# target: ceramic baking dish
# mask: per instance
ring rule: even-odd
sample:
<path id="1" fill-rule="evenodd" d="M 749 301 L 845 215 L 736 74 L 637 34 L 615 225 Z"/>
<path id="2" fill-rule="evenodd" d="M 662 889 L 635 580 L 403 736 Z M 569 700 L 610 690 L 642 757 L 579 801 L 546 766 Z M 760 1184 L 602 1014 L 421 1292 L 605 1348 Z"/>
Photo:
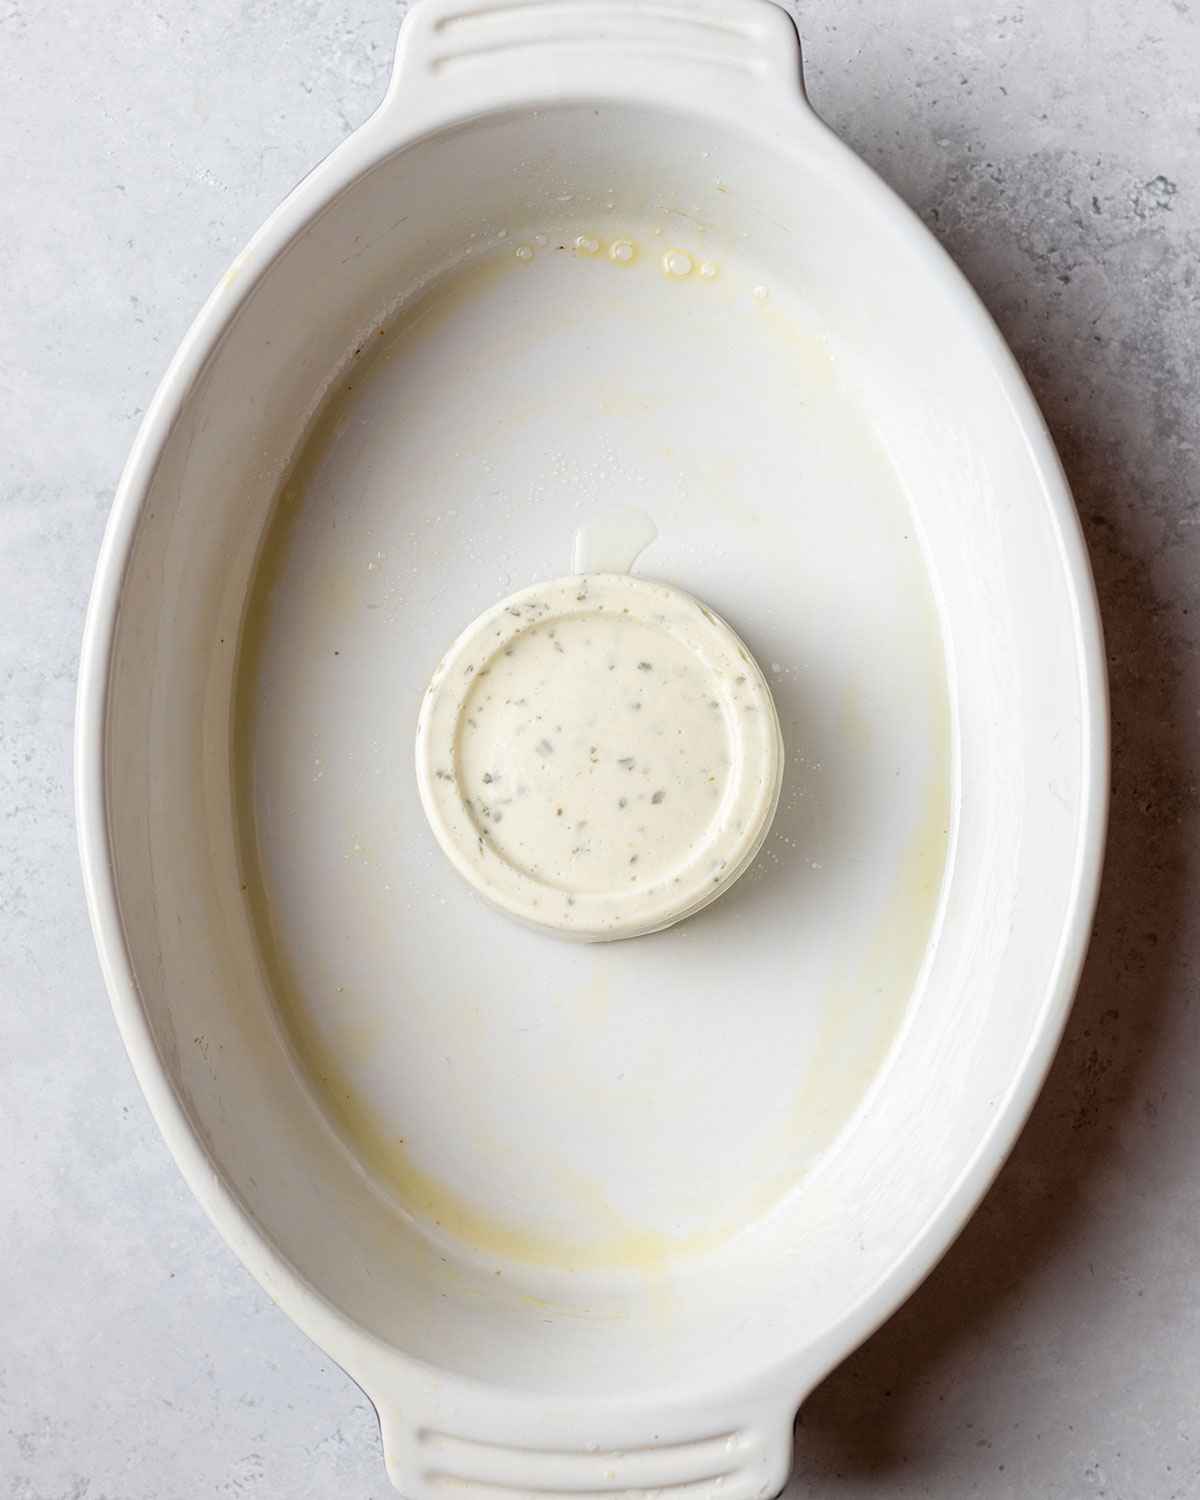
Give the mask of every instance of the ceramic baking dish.
<path id="1" fill-rule="evenodd" d="M 482 1494 L 768 1496 L 787 1479 L 795 1412 L 815 1383 L 899 1304 L 943 1252 L 997 1171 L 1043 1080 L 1080 970 L 1101 865 L 1107 774 L 1105 679 L 1096 604 L 1071 498 L 1038 410 L 991 321 L 929 234 L 808 108 L 793 23 L 760 0 L 420 0 L 404 24 L 393 81 L 378 112 L 294 191 L 235 262 L 189 332 L 146 416 L 115 499 L 86 626 L 78 712 L 78 810 L 87 895 L 107 983 L 140 1082 L 188 1181 L 236 1252 L 286 1312 L 360 1383 L 379 1411 L 390 1478 L 414 1500 L 450 1490 Z M 422 816 L 411 767 L 416 708 L 438 658 L 469 620 L 510 590 L 567 572 L 573 533 L 614 504 L 637 506 L 659 532 L 639 569 L 700 596 L 734 625 L 768 674 L 786 741 L 787 771 L 773 832 L 750 873 L 706 912 L 662 934 L 590 949 L 522 928 L 477 902 L 442 857 Z"/>

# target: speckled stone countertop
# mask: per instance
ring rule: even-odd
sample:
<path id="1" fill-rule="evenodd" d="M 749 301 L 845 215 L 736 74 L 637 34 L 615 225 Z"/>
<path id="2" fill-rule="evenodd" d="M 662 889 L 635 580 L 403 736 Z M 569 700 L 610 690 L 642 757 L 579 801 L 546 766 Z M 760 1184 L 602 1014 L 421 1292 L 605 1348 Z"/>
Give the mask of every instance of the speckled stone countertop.
<path id="1" fill-rule="evenodd" d="M 1086 979 L 1050 1083 L 1010 1163 L 960 1241 L 915 1298 L 812 1396 L 798 1431 L 795 1497 L 1169 1500 L 1200 1495 L 1200 1152 L 1200 902 L 1197 890 L 1200 651 L 1200 4 L 1166 0 L 1123 6 L 1083 0 L 818 0 L 798 6 L 814 104 L 917 210 L 979 288 L 1029 374 L 1071 474 L 1098 576 L 1113 680 L 1115 779 L 1109 864 Z M 111 1019 L 86 925 L 71 822 L 70 739 L 77 646 L 88 585 L 114 484 L 143 407 L 192 314 L 238 248 L 297 178 L 367 114 L 382 93 L 400 0 L 6 1 L 0 5 L 0 152 L 6 209 L 0 246 L 0 992 L 0 1487 L 15 1500 L 197 1500 L 197 1496 L 386 1497 L 374 1415 L 356 1388 L 277 1311 L 221 1243 L 185 1188 L 141 1100 Z"/>

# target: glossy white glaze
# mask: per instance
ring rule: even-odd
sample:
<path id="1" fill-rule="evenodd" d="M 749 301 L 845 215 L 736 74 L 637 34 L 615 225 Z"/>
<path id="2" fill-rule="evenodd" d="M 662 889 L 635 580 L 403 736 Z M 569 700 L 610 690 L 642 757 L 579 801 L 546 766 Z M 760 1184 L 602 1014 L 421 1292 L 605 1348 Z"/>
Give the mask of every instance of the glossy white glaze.
<path id="1" fill-rule="evenodd" d="M 221 282 L 151 405 L 113 509 L 83 651 L 79 721 L 79 818 L 89 899 L 110 987 L 139 1077 L 191 1184 L 257 1277 L 377 1404 L 391 1477 L 414 1500 L 465 1484 L 550 1493 L 687 1486 L 699 1498 L 761 1500 L 784 1483 L 796 1402 L 903 1297 L 945 1248 L 1009 1148 L 1050 1058 L 1079 967 L 1099 869 L 1105 786 L 1103 666 L 1095 608 L 1070 499 L 1030 398 L 987 318 L 920 227 L 803 106 L 794 28 L 753 0 L 533 5 L 423 0 L 404 29 L 394 86 L 375 118 L 301 184 Z M 553 525 L 536 498 L 550 471 L 593 454 L 606 475 L 642 441 L 656 515 L 680 553 L 654 563 L 732 610 L 766 650 L 789 732 L 804 732 L 770 850 L 789 878 L 746 881 L 709 916 L 638 944 L 552 945 L 471 903 L 425 834 L 412 777 L 396 773 L 425 675 L 470 597 L 485 599 L 502 571 L 543 578 Z M 295 473 L 266 552 L 258 651 L 236 656 L 263 530 L 281 487 Z M 573 254 L 557 229 L 683 251 L 689 262 Z M 247 849 L 229 784 L 236 701 L 255 800 Z M 408 323 L 364 403 L 360 386 L 399 306 Z M 473 254 L 478 271 L 424 304 L 420 294 Z M 470 552 L 443 519 L 470 508 Z M 828 340 L 793 315 L 797 302 L 817 309 Z M 387 420 L 350 426 L 373 403 Z"/>

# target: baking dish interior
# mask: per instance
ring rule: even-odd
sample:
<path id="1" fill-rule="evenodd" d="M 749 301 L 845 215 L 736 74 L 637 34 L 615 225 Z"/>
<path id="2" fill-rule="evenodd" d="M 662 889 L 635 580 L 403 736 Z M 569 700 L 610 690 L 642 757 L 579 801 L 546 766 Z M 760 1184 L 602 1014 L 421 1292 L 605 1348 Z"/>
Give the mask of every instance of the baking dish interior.
<path id="1" fill-rule="evenodd" d="M 602 103 L 527 109 L 472 121 L 391 152 L 340 190 L 264 269 L 250 249 L 224 289 L 234 316 L 181 405 L 144 497 L 122 591 L 108 701 L 106 791 L 113 865 L 130 961 L 161 1065 L 215 1171 L 243 1207 L 247 1238 L 260 1237 L 323 1300 L 388 1346 L 464 1376 L 535 1390 L 604 1395 L 731 1379 L 814 1348 L 873 1294 L 968 1175 L 1061 1013 L 1062 940 L 1074 907 L 1096 795 L 1076 565 L 1030 407 L 989 324 L 923 232 L 814 121 L 787 141 L 714 129 L 703 118 Z M 834 1028 L 805 1098 L 806 1120 L 830 1108 L 845 1069 L 861 1074 L 853 1099 L 787 1182 L 724 1234 L 703 1232 L 677 1255 L 670 1235 L 627 1226 L 612 1253 L 554 1253 L 552 1239 L 473 1235 L 471 1221 L 407 1210 L 346 1134 L 279 998 L 288 954 L 273 953 L 237 769 L 247 616 L 272 516 L 306 445 L 359 442 L 353 427 L 331 434 L 326 413 L 412 305 L 475 258 L 490 266 L 545 225 L 560 233 L 565 255 L 589 226 L 635 226 L 642 256 L 681 243 L 700 261 L 753 264 L 776 303 L 786 287 L 813 309 L 830 380 L 851 393 L 901 497 L 935 613 L 949 761 L 939 807 L 943 852 L 926 873 L 911 986 L 881 1045 L 850 1057 Z M 735 1141 L 773 1101 L 735 1061 L 781 1008 L 804 1003 L 783 957 L 782 934 L 804 920 L 805 878 L 771 887 L 771 870 L 733 906 L 712 909 L 727 958 L 704 1014 L 674 1013 L 679 1037 L 706 1026 L 729 1059 L 697 1100 L 675 1076 L 660 1096 L 661 1168 L 654 1129 L 643 1137 L 646 1194 L 669 1198 L 685 1157 L 681 1110 L 704 1145 L 690 1186 L 725 1191 L 719 1138 Z M 486 976 L 520 969 L 538 994 L 559 961 L 535 933 L 512 938 L 500 917 L 454 915 L 481 1014 Z M 710 559 L 694 562 L 727 614 L 754 613 L 756 542 L 745 539 L 733 579 Z M 512 1155 L 515 1175 L 583 1063 L 566 1055 L 542 1105 L 528 1094 Z M 621 1105 L 599 1109 L 581 1152 L 617 1151 Z M 752 944 L 773 980 L 748 992 L 737 983 L 738 944 Z M 342 850 L 330 855 L 325 902 L 337 906 L 352 879 Z M 852 821 L 854 787 L 830 777 L 828 818 Z M 429 638 L 476 612 L 467 600 L 448 599 Z M 622 982 L 697 938 L 651 960 L 624 944 Z M 436 914 L 402 933 L 411 949 L 434 943 Z M 869 722 L 854 731 L 884 754 L 892 726 Z M 336 160 L 297 193 L 315 197 L 337 174 Z M 411 781 L 409 741 L 392 755 L 395 778 Z M 464 385 L 505 350 L 481 348 Z M 406 919 L 380 896 L 382 920 L 403 931 Z M 453 444 L 431 417 L 420 442 Z M 539 535 L 546 524 L 520 513 L 512 526 Z M 735 495 L 743 479 L 737 461 L 721 481 Z M 871 949 L 867 932 L 845 934 L 845 947 Z M 713 372 L 688 367 L 679 380 L 704 383 Z M 395 651 L 414 649 L 400 616 Z M 850 609 L 828 629 L 854 632 Z M 618 400 L 595 420 L 623 421 Z M 428 840 L 416 823 L 396 836 Z M 494 1162 L 480 1134 L 477 1161 Z"/>

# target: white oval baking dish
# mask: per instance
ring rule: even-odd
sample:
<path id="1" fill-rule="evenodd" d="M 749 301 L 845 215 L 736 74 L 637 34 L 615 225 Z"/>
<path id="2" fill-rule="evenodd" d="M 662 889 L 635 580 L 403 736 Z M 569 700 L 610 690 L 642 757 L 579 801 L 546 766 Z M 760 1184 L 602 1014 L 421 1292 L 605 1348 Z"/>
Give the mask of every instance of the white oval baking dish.
<path id="1" fill-rule="evenodd" d="M 1107 779 L 1106 687 L 1096 604 L 1070 494 L 1034 402 L 989 318 L 930 236 L 806 106 L 791 21 L 761 0 L 421 0 L 404 25 L 392 87 L 377 113 L 294 191 L 232 267 L 196 321 L 148 411 L 115 499 L 85 630 L 77 728 L 78 815 L 87 894 L 108 988 L 139 1080 L 187 1179 L 231 1245 L 277 1302 L 362 1385 L 379 1411 L 390 1478 L 413 1500 L 453 1487 L 483 1494 L 767 1496 L 787 1479 L 795 1410 L 822 1376 L 900 1303 L 946 1248 L 998 1169 L 1045 1076 L 1082 962 L 1102 855 Z M 713 602 L 770 670 L 789 762 L 776 829 L 754 869 L 704 915 L 660 935 L 588 950 L 522 930 L 461 891 L 423 824 L 409 763 L 419 691 L 461 624 L 514 584 L 562 574 L 574 524 L 606 496 L 647 506 L 661 534 L 641 567 Z M 593 254 L 619 236 L 638 247 L 633 259 Z"/>

